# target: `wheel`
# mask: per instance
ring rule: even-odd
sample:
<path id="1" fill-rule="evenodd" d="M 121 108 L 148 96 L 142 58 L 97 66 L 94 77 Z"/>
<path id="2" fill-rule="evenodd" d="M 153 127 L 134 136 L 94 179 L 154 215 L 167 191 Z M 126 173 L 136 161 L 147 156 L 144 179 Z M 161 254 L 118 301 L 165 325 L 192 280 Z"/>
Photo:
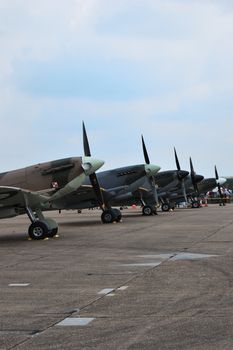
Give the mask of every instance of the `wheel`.
<path id="1" fill-rule="evenodd" d="M 121 214 L 120 210 L 116 209 L 111 209 L 113 212 L 115 216 L 115 219 L 112 221 L 120 222 L 122 218 L 122 214 Z"/>
<path id="2" fill-rule="evenodd" d="M 101 219 L 103 223 L 113 223 L 114 221 L 119 222 L 121 220 L 122 216 L 121 212 L 117 209 L 109 209 L 102 212 Z"/>
<path id="3" fill-rule="evenodd" d="M 112 209 L 110 209 L 103 211 L 103 212 L 101 216 L 101 219 L 103 223 L 112 223 L 114 221 L 115 215 Z"/>
<path id="4" fill-rule="evenodd" d="M 151 206 L 147 205 L 143 206 L 142 212 L 144 214 L 142 215 L 149 216 L 153 215 L 153 208 Z"/>
<path id="5" fill-rule="evenodd" d="M 34 222 L 29 226 L 28 233 L 30 238 L 36 240 L 40 240 L 45 238 L 49 236 L 48 235 L 50 231 L 48 226 L 46 222 L 40 221 L 39 220 Z"/>
<path id="6" fill-rule="evenodd" d="M 192 208 L 199 208 L 200 206 L 199 202 L 197 201 L 193 201 L 192 204 Z"/>
<path id="7" fill-rule="evenodd" d="M 163 203 L 161 208 L 162 210 L 162 211 L 166 212 L 170 210 L 170 204 L 168 203 Z"/>

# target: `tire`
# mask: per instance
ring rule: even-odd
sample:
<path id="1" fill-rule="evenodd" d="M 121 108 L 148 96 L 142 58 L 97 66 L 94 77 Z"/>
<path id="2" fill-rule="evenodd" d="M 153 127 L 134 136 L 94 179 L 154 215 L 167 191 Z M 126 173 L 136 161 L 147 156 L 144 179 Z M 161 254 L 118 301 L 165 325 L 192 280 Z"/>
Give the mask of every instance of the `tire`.
<path id="1" fill-rule="evenodd" d="M 28 233 L 30 238 L 34 240 L 40 240 L 46 238 L 50 232 L 48 225 L 47 226 L 46 222 L 40 221 L 39 220 L 34 222 L 29 226 Z"/>
<path id="2" fill-rule="evenodd" d="M 121 212 L 117 209 L 109 209 L 102 212 L 101 219 L 103 223 L 107 224 L 115 222 L 119 222 L 121 220 L 122 216 Z"/>
<path id="3" fill-rule="evenodd" d="M 143 215 L 148 216 L 154 215 L 153 214 L 154 210 L 153 209 L 151 206 L 147 205 L 145 207 L 144 205 L 142 211 Z"/>
<path id="4" fill-rule="evenodd" d="M 120 222 L 122 218 L 122 214 L 121 214 L 120 210 L 116 209 L 110 209 L 113 211 L 115 218 L 113 221 Z"/>
<path id="5" fill-rule="evenodd" d="M 198 201 L 193 201 L 192 204 L 192 208 L 196 208 L 195 209 L 200 207 L 200 205 Z"/>
<path id="6" fill-rule="evenodd" d="M 113 223 L 115 216 L 112 210 L 111 209 L 103 211 L 102 216 L 101 214 L 101 219 L 103 223 L 108 224 Z"/>
<path id="7" fill-rule="evenodd" d="M 167 212 L 170 210 L 170 204 L 168 203 L 163 203 L 161 207 L 162 211 Z"/>

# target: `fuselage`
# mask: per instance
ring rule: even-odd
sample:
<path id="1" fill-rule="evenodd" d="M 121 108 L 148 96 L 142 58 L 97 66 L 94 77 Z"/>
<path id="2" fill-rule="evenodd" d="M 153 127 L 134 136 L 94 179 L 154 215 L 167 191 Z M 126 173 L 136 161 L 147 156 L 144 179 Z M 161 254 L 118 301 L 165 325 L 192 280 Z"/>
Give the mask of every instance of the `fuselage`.
<path id="1" fill-rule="evenodd" d="M 11 171 L 5 172 L 0 174 L 0 186 L 7 186 L 20 188 L 33 191 L 39 191 L 48 189 L 55 188 L 59 189 L 65 185 L 74 178 L 80 175 L 83 171 L 81 166 L 82 162 L 82 157 L 72 157 L 70 158 L 66 158 L 37 164 L 23 168 Z"/>
<path id="2" fill-rule="evenodd" d="M 222 185 L 226 182 L 226 179 L 222 178 L 221 178 L 218 180 L 217 180 L 214 178 L 205 178 L 199 183 L 198 184 L 198 189 L 200 193 L 200 194 L 204 194 L 209 191 L 211 191 L 218 186 L 218 182 L 221 186 Z"/>
<path id="3" fill-rule="evenodd" d="M 146 179 L 148 175 L 145 164 L 138 164 L 140 165 L 135 165 L 118 168 L 106 171 L 100 172 L 96 174 L 103 194 L 104 199 L 110 206 L 114 206 L 124 204 L 128 199 L 132 198 L 132 193 L 142 186 Z M 89 178 L 86 178 L 83 184 L 83 188 L 79 190 L 72 196 L 67 196 L 61 204 L 64 208 L 77 209 L 81 209 L 93 207 L 99 206 L 98 205 L 93 189 L 92 190 Z M 161 169 L 157 166 L 155 166 L 155 171 Z"/>
<path id="4" fill-rule="evenodd" d="M 169 200 L 176 201 L 174 202 L 184 200 L 184 193 L 182 188 L 182 184 L 180 181 L 177 186 L 171 191 L 164 191 L 164 189 L 161 189 L 159 192 L 159 196 L 169 201 Z M 187 196 L 193 194 L 194 190 L 192 180 L 190 175 L 189 175 L 184 178 L 184 185 Z M 198 183 L 203 180 L 204 177 L 201 175 L 195 175 L 195 181 Z"/>

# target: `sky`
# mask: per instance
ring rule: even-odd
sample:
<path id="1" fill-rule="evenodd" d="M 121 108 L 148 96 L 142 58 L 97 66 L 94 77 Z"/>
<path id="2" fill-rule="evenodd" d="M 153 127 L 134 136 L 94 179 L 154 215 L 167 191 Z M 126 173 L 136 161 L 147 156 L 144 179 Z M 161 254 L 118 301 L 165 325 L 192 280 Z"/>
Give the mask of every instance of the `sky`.
<path id="1" fill-rule="evenodd" d="M 1 126 L 0 149 L 0 171 L 10 170 L 45 161 L 73 156 L 83 155 L 82 134 L 82 121 L 84 121 L 88 133 L 92 156 L 106 161 L 103 170 L 128 165 L 144 163 L 140 134 L 144 136 L 151 162 L 160 165 L 162 170 L 175 169 L 173 149 L 175 145 L 183 169 L 189 169 L 189 156 L 193 161 L 195 171 L 206 176 L 214 176 L 214 165 L 217 164 L 219 175 L 233 175 L 232 157 L 233 141 L 233 0 L 39 0 L 0 0 L 0 118 Z"/>

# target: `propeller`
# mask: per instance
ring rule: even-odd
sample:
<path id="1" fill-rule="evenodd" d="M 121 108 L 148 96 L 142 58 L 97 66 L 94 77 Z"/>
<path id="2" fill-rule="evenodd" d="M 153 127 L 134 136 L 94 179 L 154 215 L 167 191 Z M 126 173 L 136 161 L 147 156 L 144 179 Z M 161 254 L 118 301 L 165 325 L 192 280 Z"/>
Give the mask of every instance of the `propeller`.
<path id="1" fill-rule="evenodd" d="M 103 195 L 100 187 L 98 179 L 95 172 L 89 175 L 89 177 L 90 181 L 97 199 L 97 201 L 101 209 L 104 210 L 105 206 Z M 91 155 L 88 138 L 87 135 L 85 125 L 83 121 L 83 140 L 84 154 L 86 157 L 90 157 Z"/>
<path id="2" fill-rule="evenodd" d="M 199 196 L 199 192 L 197 184 L 195 175 L 197 174 L 195 173 L 191 157 L 190 158 L 190 168 L 191 172 L 190 172 L 192 184 L 195 192 L 197 195 L 198 196 Z"/>
<path id="3" fill-rule="evenodd" d="M 221 199 L 222 204 L 224 204 L 222 191 L 221 190 L 220 184 L 218 180 L 219 180 L 219 177 L 216 165 L 215 166 L 215 177 L 217 184 L 219 195 Z"/>
<path id="4" fill-rule="evenodd" d="M 187 201 L 187 195 L 185 185 L 185 181 L 183 176 L 181 176 L 181 172 L 180 174 L 181 169 L 179 160 L 177 154 L 175 147 L 174 148 L 175 159 L 177 170 L 177 177 L 178 179 L 181 183 L 182 190 L 185 201 L 187 203 L 188 199 Z"/>
<path id="5" fill-rule="evenodd" d="M 160 204 L 159 203 L 158 195 L 156 185 L 154 176 L 151 176 L 150 179 L 152 186 L 153 190 L 153 194 L 156 205 Z M 143 135 L 141 135 L 142 141 L 143 152 L 145 161 L 146 164 L 150 164 L 150 161 L 146 146 L 145 144 Z"/>

